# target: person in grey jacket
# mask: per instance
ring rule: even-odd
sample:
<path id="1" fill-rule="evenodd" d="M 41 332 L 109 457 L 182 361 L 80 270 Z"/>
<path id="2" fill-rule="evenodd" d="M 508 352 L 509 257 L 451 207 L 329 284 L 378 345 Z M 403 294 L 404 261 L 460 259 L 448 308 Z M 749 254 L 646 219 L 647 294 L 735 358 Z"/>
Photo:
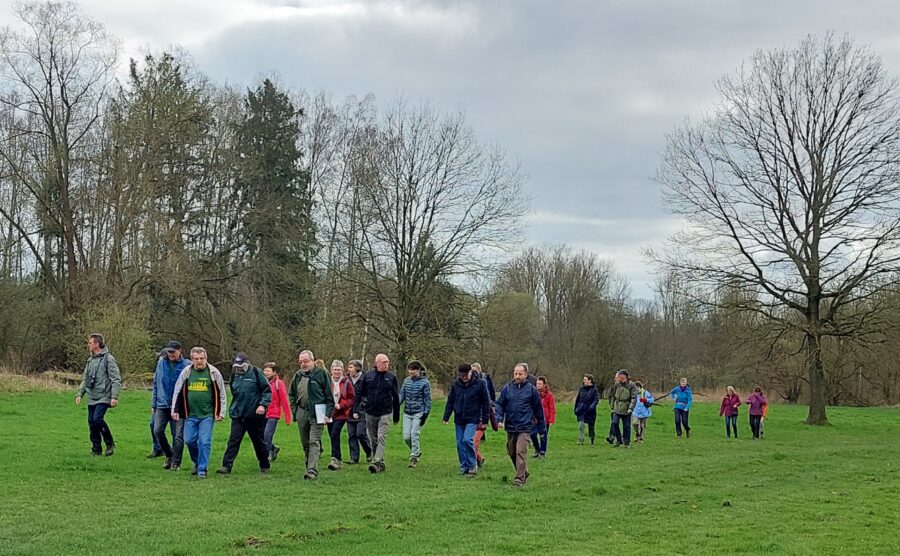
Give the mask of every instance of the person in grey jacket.
<path id="1" fill-rule="evenodd" d="M 407 364 L 408 377 L 404 379 L 400 392 L 400 405 L 405 403 L 402 424 L 403 438 L 410 450 L 409 468 L 415 468 L 421 455 L 420 442 L 421 429 L 427 419 L 431 409 L 431 392 L 429 380 L 424 376 L 425 368 L 419 360 L 413 360 Z"/>
<path id="2" fill-rule="evenodd" d="M 105 415 L 108 409 L 118 405 L 118 397 L 121 387 L 121 374 L 117 362 L 109 351 L 101 334 L 95 333 L 89 336 L 87 345 L 90 357 L 85 367 L 82 381 L 75 399 L 75 404 L 80 405 L 82 399 L 86 394 L 88 398 L 88 422 L 93 455 L 98 456 L 102 453 L 101 438 L 106 444 L 106 457 L 114 454 L 115 444 L 112 434 L 105 420 Z"/>

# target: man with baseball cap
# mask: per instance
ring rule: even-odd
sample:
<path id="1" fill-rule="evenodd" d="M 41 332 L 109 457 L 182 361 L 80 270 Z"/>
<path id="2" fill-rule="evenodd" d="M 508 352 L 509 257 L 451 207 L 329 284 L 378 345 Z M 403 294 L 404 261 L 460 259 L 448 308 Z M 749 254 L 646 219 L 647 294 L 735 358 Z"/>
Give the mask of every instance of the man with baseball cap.
<path id="1" fill-rule="evenodd" d="M 171 413 L 171 409 L 176 381 L 184 368 L 190 365 L 190 361 L 182 357 L 182 345 L 174 340 L 167 343 L 159 357 L 154 375 L 152 387 L 151 408 L 154 440 L 166 458 L 163 468 L 168 469 L 178 470 L 181 464 L 184 446 L 184 421 L 173 421 Z M 172 429 L 172 443 L 170 444 L 166 434 L 167 427 Z"/>
<path id="2" fill-rule="evenodd" d="M 231 429 L 221 468 L 217 470 L 217 474 L 228 474 L 238 453 L 245 433 L 250 437 L 262 473 L 268 473 L 270 467 L 269 454 L 265 441 L 265 430 L 267 409 L 271 401 L 271 388 L 264 374 L 259 368 L 252 366 L 247 356 L 243 353 L 238 353 L 233 357 L 230 389 L 232 394 L 230 409 Z"/>

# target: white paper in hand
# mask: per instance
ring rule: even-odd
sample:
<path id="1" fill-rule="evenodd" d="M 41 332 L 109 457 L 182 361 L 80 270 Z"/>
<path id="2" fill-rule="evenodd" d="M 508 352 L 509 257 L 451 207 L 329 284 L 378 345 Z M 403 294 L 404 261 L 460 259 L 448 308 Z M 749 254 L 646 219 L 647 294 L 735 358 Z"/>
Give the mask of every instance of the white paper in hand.
<path id="1" fill-rule="evenodd" d="M 319 424 L 326 424 L 326 404 L 316 404 L 315 406 L 316 422 Z"/>

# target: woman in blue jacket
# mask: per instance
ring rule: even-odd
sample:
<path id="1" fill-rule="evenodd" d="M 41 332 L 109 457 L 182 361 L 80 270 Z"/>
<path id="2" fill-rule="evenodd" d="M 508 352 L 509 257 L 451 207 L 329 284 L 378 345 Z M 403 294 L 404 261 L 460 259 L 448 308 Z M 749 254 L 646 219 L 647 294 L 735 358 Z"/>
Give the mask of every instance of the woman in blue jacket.
<path id="1" fill-rule="evenodd" d="M 687 438 L 690 438 L 690 427 L 688 421 L 689 413 L 692 402 L 692 391 L 686 378 L 681 378 L 679 386 L 672 389 L 669 393 L 670 398 L 674 401 L 674 409 L 676 434 L 679 439 L 682 435 L 682 427 Z"/>
<path id="2" fill-rule="evenodd" d="M 638 390 L 637 402 L 632 415 L 632 422 L 635 434 L 636 442 L 643 443 L 646 426 L 648 418 L 652 416 L 651 406 L 654 404 L 654 398 L 650 392 L 644 388 L 642 382 L 635 382 Z"/>
<path id="3" fill-rule="evenodd" d="M 584 440 L 584 433 L 585 425 L 587 425 L 589 438 L 592 445 L 594 444 L 595 438 L 596 409 L 600 399 L 600 394 L 595 384 L 593 375 L 589 374 L 585 374 L 583 378 L 583 386 L 580 388 L 576 398 L 574 410 L 579 426 L 579 435 L 578 444 L 583 446 Z"/>

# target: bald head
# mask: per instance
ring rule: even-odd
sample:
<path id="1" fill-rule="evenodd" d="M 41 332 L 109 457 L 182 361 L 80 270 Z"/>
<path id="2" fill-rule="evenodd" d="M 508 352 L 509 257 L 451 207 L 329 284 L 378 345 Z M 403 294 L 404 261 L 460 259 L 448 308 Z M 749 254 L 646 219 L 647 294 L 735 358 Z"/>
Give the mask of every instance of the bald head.
<path id="1" fill-rule="evenodd" d="M 388 371 L 390 364 L 390 359 L 386 354 L 380 353 L 375 356 L 375 366 L 376 370 L 380 372 L 384 372 Z"/>

